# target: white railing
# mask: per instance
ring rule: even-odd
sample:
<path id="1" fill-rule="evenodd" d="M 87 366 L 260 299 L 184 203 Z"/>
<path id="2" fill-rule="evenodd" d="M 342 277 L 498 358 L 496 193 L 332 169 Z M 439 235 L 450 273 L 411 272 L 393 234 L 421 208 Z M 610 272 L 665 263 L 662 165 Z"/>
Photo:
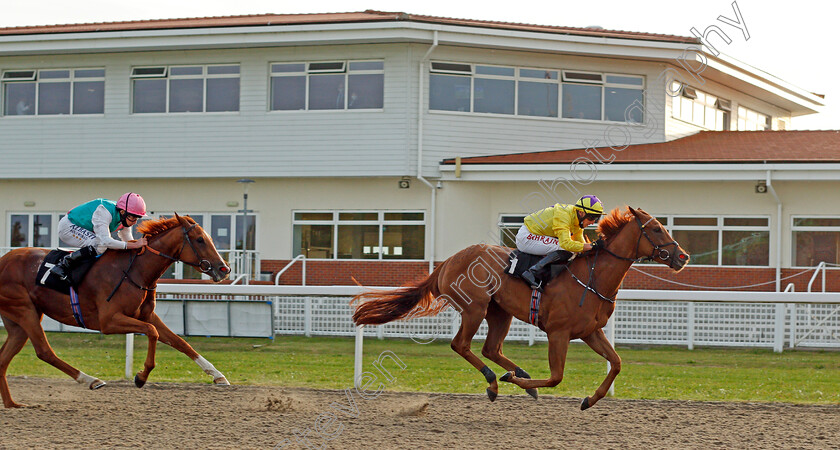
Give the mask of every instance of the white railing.
<path id="1" fill-rule="evenodd" d="M 245 284 L 248 284 L 248 279 L 257 279 L 261 271 L 261 262 L 259 252 L 255 250 L 226 250 L 218 252 L 226 259 L 231 269 L 230 277 L 235 278 L 245 274 Z"/>
<path id="2" fill-rule="evenodd" d="M 279 286 L 279 281 L 282 274 L 288 270 L 291 267 L 298 261 L 302 261 L 302 286 L 306 286 L 306 255 L 300 254 L 293 259 L 282 269 L 275 274 L 274 284 Z"/>

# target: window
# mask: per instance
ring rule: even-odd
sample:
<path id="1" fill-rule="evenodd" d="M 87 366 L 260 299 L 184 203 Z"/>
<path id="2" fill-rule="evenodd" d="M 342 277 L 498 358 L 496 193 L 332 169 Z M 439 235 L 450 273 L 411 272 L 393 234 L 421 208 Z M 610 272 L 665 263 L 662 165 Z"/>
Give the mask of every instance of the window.
<path id="1" fill-rule="evenodd" d="M 384 61 L 339 61 L 335 62 L 325 62 L 271 63 L 270 68 L 270 107 L 271 111 L 309 110 L 383 109 L 384 101 Z"/>
<path id="2" fill-rule="evenodd" d="M 792 236 L 792 261 L 795 266 L 806 267 L 812 267 L 817 265 L 821 262 L 836 264 L 840 263 L 840 218 L 812 217 L 793 217 Z"/>
<path id="3" fill-rule="evenodd" d="M 672 236 L 691 256 L 691 265 L 769 266 L 769 217 L 734 217 L 708 216 L 704 217 L 686 216 L 656 217 L 664 225 L 668 226 Z"/>
<path id="4" fill-rule="evenodd" d="M 770 116 L 762 114 L 750 109 L 740 106 L 737 108 L 738 120 L 737 122 L 738 126 L 738 131 L 755 131 L 768 130 L 772 129 L 772 119 Z"/>
<path id="5" fill-rule="evenodd" d="M 672 98 L 672 117 L 679 119 L 710 130 L 725 131 L 730 129 L 731 102 L 691 87 L 682 85 L 675 81 L 672 87 L 673 92 L 677 92 L 681 94 Z"/>
<path id="6" fill-rule="evenodd" d="M 59 243 L 56 231 L 59 218 L 64 215 L 54 213 L 10 213 L 9 230 L 10 230 L 7 243 L 9 247 L 57 247 Z"/>
<path id="7" fill-rule="evenodd" d="M 52 115 L 67 115 L 102 114 L 104 110 L 104 89 L 105 69 L 42 69 L 40 70 L 17 70 L 4 72 L 2 76 L 3 92 L 3 114 L 7 116 Z"/>
<path id="8" fill-rule="evenodd" d="M 240 97 L 240 65 L 194 65 L 185 66 L 136 67 L 132 69 L 132 113 L 158 113 L 223 112 L 239 111 Z"/>
<path id="9" fill-rule="evenodd" d="M 429 110 L 501 114 L 540 117 L 557 117 L 561 115 L 560 100 L 562 86 L 562 117 L 576 119 L 642 122 L 644 118 L 642 108 L 628 109 L 636 102 L 644 104 L 644 78 L 639 76 L 529 68 L 521 68 L 460 63 L 432 62 L 430 73 Z"/>
<path id="10" fill-rule="evenodd" d="M 379 260 L 398 259 L 423 259 L 425 254 L 425 212 L 372 211 L 296 211 L 293 215 L 293 250 L 294 256 L 301 254 L 313 259 L 375 259 Z"/>

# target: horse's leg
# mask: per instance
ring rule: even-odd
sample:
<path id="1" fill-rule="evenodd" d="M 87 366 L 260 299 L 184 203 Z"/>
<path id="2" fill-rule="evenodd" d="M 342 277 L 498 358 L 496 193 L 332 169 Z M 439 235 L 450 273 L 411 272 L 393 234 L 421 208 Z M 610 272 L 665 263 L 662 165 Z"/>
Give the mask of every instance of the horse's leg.
<path id="1" fill-rule="evenodd" d="M 603 329 L 598 329 L 586 337 L 581 339 L 597 353 L 609 361 L 610 365 L 610 369 L 605 379 L 597 389 L 593 396 L 585 398 L 581 404 L 581 410 L 585 410 L 594 405 L 599 400 L 605 396 L 621 369 L 621 359 L 605 335 Z"/>
<path id="2" fill-rule="evenodd" d="M 498 385 L 495 373 L 479 358 L 471 351 L 471 341 L 475 334 L 478 330 L 487 310 L 481 310 L 479 311 L 466 311 L 462 312 L 461 326 L 451 342 L 451 348 L 465 359 L 484 375 L 489 386 L 486 390 L 487 394 L 491 401 L 495 400 L 498 394 Z"/>
<path id="3" fill-rule="evenodd" d="M 512 319 L 512 315 L 503 310 L 497 303 L 491 302 L 488 308 L 487 314 L 485 318 L 488 324 L 488 331 L 485 343 L 482 349 L 482 355 L 493 361 L 508 371 L 514 372 L 516 376 L 524 378 L 530 378 L 530 376 L 521 368 L 502 354 L 502 348 L 503 342 L 509 331 Z M 539 396 L 535 388 L 530 388 L 525 391 L 535 399 Z M 507 375 L 503 375 L 501 379 L 504 382 Z"/>
<path id="4" fill-rule="evenodd" d="M 102 334 L 117 334 L 140 333 L 146 334 L 148 341 L 148 346 L 147 355 L 143 371 L 137 373 L 134 380 L 137 387 L 142 387 L 147 380 L 150 373 L 155 368 L 155 355 L 156 345 L 158 338 L 158 331 L 152 324 L 126 316 L 120 313 L 116 313 L 106 320 L 100 320 Z"/>
<path id="5" fill-rule="evenodd" d="M 25 313 L 18 322 L 21 327 L 25 331 L 33 346 L 39 359 L 57 368 L 81 384 L 86 385 L 92 390 L 100 388 L 106 384 L 101 380 L 86 374 L 57 357 L 50 345 L 40 322 L 41 315 L 33 311 Z"/>
<path id="6" fill-rule="evenodd" d="M 5 317 L 1 317 L 8 335 L 6 341 L 0 349 L 0 394 L 6 408 L 17 408 L 27 405 L 15 403 L 11 396 L 7 382 L 6 373 L 8 367 L 11 360 L 24 346 L 28 338 L 24 329 L 16 323 Z"/>
<path id="7" fill-rule="evenodd" d="M 158 331 L 160 341 L 183 353 L 198 364 L 204 372 L 213 377 L 213 383 L 223 385 L 230 385 L 225 376 L 219 371 L 208 361 L 199 354 L 182 338 L 170 330 L 156 314 L 152 313 L 150 319 L 150 323 L 152 323 Z"/>
<path id="8" fill-rule="evenodd" d="M 566 356 L 570 339 L 567 332 L 557 331 L 549 334 L 548 338 L 549 346 L 549 363 L 551 372 L 550 378 L 540 380 L 523 378 L 510 373 L 504 375 L 501 380 L 511 382 L 524 389 L 546 387 L 553 387 L 557 385 L 562 381 Z"/>

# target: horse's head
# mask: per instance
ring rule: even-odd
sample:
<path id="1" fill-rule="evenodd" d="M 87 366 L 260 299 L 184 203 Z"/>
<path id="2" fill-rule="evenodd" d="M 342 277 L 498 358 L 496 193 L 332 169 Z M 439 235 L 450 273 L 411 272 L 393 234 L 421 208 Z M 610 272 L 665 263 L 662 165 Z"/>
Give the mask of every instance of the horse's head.
<path id="1" fill-rule="evenodd" d="M 180 260 L 185 263 L 195 267 L 202 272 L 212 277 L 215 282 L 219 282 L 227 278 L 230 273 L 230 268 L 219 254 L 210 237 L 197 223 L 190 218 L 186 217 L 182 217 L 175 213 L 175 216 L 179 222 L 183 231 L 184 244 L 180 256 Z"/>
<path id="2" fill-rule="evenodd" d="M 653 261 L 666 265 L 677 271 L 681 271 L 690 260 L 689 254 L 671 236 L 662 224 L 655 218 L 643 210 L 628 207 L 633 216 L 633 220 L 638 227 L 639 233 L 635 258 L 648 258 Z M 633 227 L 629 223 L 627 227 Z"/>

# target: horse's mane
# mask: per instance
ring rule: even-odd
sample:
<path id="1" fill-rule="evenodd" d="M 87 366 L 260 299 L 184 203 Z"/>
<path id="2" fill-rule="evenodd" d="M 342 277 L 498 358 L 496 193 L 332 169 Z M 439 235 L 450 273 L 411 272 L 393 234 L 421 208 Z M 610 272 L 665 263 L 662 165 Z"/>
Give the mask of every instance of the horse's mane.
<path id="1" fill-rule="evenodd" d="M 171 217 L 169 218 L 163 218 L 156 220 L 148 220 L 141 223 L 136 227 L 136 231 L 142 235 L 152 236 L 176 227 L 180 226 L 180 223 L 177 217 Z M 187 219 L 191 224 L 196 222 L 188 216 L 180 216 Z"/>
<path id="2" fill-rule="evenodd" d="M 614 209 L 599 221 L 598 232 L 605 237 L 603 239 L 608 239 L 617 234 L 624 225 L 633 219 L 634 215 L 626 206 L 622 211 L 619 207 Z"/>

